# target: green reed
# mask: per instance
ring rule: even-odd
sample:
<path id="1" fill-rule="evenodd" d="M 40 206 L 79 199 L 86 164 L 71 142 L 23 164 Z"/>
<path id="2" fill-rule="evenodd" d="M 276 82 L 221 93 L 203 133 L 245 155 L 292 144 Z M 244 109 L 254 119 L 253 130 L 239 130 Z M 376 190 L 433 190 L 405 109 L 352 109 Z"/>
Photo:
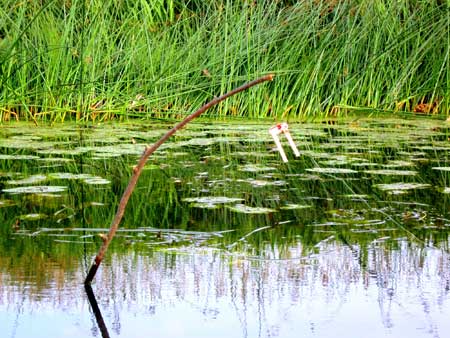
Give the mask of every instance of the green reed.
<path id="1" fill-rule="evenodd" d="M 0 114 L 2 120 L 15 119 L 61 121 L 69 119 L 100 121 L 133 117 L 177 118 L 185 115 L 206 101 L 241 83 L 272 71 L 278 76 L 272 84 L 231 99 L 210 112 L 210 116 L 293 118 L 326 114 L 342 114 L 355 108 L 371 111 L 413 111 L 418 104 L 425 104 L 425 111 L 449 114 L 449 40 L 450 20 L 449 7 L 439 1 L 406 1 L 398 2 L 358 0 L 337 1 L 325 0 L 241 2 L 218 0 L 185 2 L 172 0 L 146 1 L 51 0 L 44 5 L 39 1 L 20 2 L 5 0 L 0 9 Z"/>

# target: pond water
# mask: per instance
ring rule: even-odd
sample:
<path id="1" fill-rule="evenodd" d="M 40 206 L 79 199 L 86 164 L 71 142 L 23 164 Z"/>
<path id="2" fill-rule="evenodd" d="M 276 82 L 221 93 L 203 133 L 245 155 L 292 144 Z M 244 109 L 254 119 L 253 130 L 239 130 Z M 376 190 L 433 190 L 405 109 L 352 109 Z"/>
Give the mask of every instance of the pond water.
<path id="1" fill-rule="evenodd" d="M 427 119 L 355 119 L 334 124 L 314 123 L 291 123 L 290 130 L 301 156 L 295 159 L 284 137 L 280 136 L 290 162 L 284 164 L 268 131 L 271 124 L 242 121 L 194 123 L 180 131 L 150 158 L 131 198 L 121 225 L 96 276 L 92 293 L 84 291 L 83 281 L 113 217 L 134 165 L 147 144 L 152 144 L 173 125 L 162 123 L 99 124 L 86 127 L 66 124 L 50 127 L 12 124 L 0 125 L 0 326 L 4 337 L 300 337 L 447 337 L 450 330 L 450 265 L 449 242 L 450 218 L 450 125 L 442 121 Z"/>

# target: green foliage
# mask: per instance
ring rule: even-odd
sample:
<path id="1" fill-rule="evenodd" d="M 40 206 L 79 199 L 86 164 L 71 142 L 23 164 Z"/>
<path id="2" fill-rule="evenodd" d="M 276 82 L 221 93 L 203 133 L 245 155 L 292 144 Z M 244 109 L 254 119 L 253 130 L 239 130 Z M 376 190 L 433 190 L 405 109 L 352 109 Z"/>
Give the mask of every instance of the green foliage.
<path id="1" fill-rule="evenodd" d="M 69 119 L 88 120 L 135 117 L 179 117 L 188 113 L 206 101 L 246 81 L 268 72 L 278 74 L 274 82 L 231 99 L 208 114 L 219 116 L 297 118 L 325 113 L 339 114 L 356 107 L 372 110 L 449 113 L 449 42 L 450 20 L 449 7 L 440 1 L 327 0 L 281 1 L 235 1 L 111 0 L 27 1 L 5 0 L 0 8 L 0 120 L 16 118 L 57 121 Z"/>

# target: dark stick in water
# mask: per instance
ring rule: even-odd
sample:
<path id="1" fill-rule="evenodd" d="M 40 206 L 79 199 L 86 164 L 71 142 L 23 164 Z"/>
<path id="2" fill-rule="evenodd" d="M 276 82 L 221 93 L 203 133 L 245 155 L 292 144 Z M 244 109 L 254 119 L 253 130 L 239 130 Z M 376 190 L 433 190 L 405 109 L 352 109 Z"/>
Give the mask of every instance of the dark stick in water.
<path id="1" fill-rule="evenodd" d="M 102 338 L 110 338 L 110 336 L 107 328 L 103 318 L 99 307 L 94 294 L 92 288 L 90 284 L 85 284 L 85 290 L 90 304 L 93 312 L 96 319 L 96 321 L 102 335 Z"/>
<path id="2" fill-rule="evenodd" d="M 170 130 L 151 146 L 146 148 L 137 165 L 133 169 L 133 173 L 130 179 L 127 187 L 122 196 L 115 216 L 111 224 L 109 232 L 93 262 L 84 283 L 89 285 L 92 281 L 102 261 L 107 249 L 117 230 L 125 211 L 127 203 L 134 189 L 138 179 L 149 156 L 155 151 L 171 136 L 177 131 L 182 128 L 188 123 L 199 116 L 210 108 L 231 96 L 263 82 L 273 80 L 273 75 L 269 74 L 247 83 L 219 97 L 215 98 L 184 119 Z"/>

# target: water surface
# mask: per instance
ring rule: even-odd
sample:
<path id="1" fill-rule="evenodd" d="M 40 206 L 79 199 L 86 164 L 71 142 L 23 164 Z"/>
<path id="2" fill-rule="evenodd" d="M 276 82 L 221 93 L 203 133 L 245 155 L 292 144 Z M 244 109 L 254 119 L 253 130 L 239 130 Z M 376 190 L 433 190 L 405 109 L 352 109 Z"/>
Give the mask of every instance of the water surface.
<path id="1" fill-rule="evenodd" d="M 114 125 L 37 127 L 20 124 L 0 126 L 0 324 L 7 337 L 143 337 L 210 337 L 445 337 L 450 330 L 449 207 L 450 168 L 449 159 L 449 125 L 435 120 L 357 119 L 337 124 L 290 124 L 291 133 L 301 153 L 301 158 L 295 158 L 282 137 L 289 162 L 283 163 L 268 132 L 270 124 L 241 122 L 193 124 L 181 131 L 151 157 L 131 199 L 122 224 L 95 279 L 93 291 L 100 313 L 94 311 L 82 284 L 86 273 L 101 243 L 101 233 L 106 232 L 133 167 L 145 146 L 157 140 L 171 125 L 138 123 Z"/>

